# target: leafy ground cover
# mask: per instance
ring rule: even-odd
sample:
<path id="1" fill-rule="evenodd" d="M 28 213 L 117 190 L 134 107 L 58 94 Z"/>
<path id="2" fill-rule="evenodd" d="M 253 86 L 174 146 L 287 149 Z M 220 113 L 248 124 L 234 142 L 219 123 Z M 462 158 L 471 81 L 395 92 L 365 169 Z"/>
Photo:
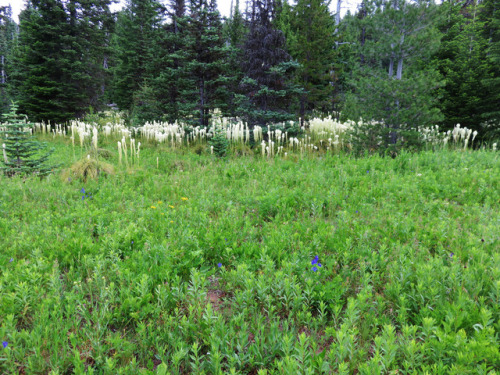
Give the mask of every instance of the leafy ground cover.
<path id="1" fill-rule="evenodd" d="M 400 155 L 395 159 L 375 156 L 357 159 L 342 155 L 308 158 L 268 159 L 248 157 L 219 160 L 212 156 L 158 148 L 144 148 L 134 169 L 119 168 L 115 154 L 116 175 L 85 183 L 55 174 L 44 180 L 0 177 L 0 363 L 0 373 L 11 374 L 334 374 L 495 374 L 500 365 L 499 341 L 500 321 L 500 166 L 498 153 L 490 151 L 442 151 Z M 71 146 L 61 141 L 55 144 L 57 158 L 69 166 L 73 152 Z"/>

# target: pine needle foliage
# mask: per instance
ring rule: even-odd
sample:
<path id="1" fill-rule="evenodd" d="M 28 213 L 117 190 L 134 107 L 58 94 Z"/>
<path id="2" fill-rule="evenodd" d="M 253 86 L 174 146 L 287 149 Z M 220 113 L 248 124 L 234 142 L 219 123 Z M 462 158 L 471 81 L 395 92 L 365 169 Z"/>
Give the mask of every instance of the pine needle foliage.
<path id="1" fill-rule="evenodd" d="M 35 174 L 41 176 L 45 176 L 58 166 L 48 164 L 47 160 L 54 150 L 52 149 L 45 153 L 40 152 L 47 147 L 44 143 L 40 142 L 33 137 L 29 129 L 31 124 L 27 122 L 26 116 L 17 113 L 18 106 L 12 102 L 9 113 L 3 115 L 5 122 L 1 127 L 2 142 L 5 146 L 5 158 L 0 165 L 0 170 L 5 174 L 10 177 L 18 174 L 23 175 Z"/>
<path id="2" fill-rule="evenodd" d="M 214 134 L 210 142 L 210 144 L 213 148 L 213 153 L 218 157 L 224 157 L 226 156 L 229 144 L 227 139 L 221 127 L 217 126 L 215 129 Z"/>

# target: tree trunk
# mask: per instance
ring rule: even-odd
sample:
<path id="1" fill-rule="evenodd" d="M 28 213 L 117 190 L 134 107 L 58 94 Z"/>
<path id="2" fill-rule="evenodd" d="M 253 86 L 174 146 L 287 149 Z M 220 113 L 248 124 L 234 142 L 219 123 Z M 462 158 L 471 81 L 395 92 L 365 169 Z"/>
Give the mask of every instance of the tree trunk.
<path id="1" fill-rule="evenodd" d="M 390 59 L 389 68 L 389 73 L 388 71 L 389 78 L 392 78 L 393 74 L 394 64 L 394 53 L 393 48 L 394 50 L 394 45 L 392 42 L 391 46 L 391 50 L 392 50 Z"/>
<path id="2" fill-rule="evenodd" d="M 401 80 L 402 78 L 403 60 L 403 52 L 400 52 L 401 54 L 399 58 L 398 63 L 396 79 Z M 405 39 L 404 36 L 404 31 L 403 34 L 401 36 L 400 42 L 401 50 L 403 50 L 403 48 L 402 47 Z"/>
<path id="3" fill-rule="evenodd" d="M 337 27 L 335 32 L 337 35 L 338 30 L 338 26 L 340 22 L 340 16 L 341 6 L 342 0 L 337 0 L 337 6 L 335 20 L 335 24 Z"/>
<path id="4" fill-rule="evenodd" d="M 204 96 L 205 95 L 204 90 L 204 81 L 202 78 L 200 81 L 200 88 L 199 86 L 200 94 L 200 125 L 203 126 L 205 121 L 204 116 L 205 99 Z"/>
<path id="5" fill-rule="evenodd" d="M 401 80 L 402 78 L 403 63 L 403 59 L 401 56 L 400 59 L 398 61 L 397 71 L 396 78 L 397 80 Z"/>
<path id="6" fill-rule="evenodd" d="M 3 84 L 5 84 L 6 81 L 5 76 L 5 68 L 4 70 L 5 62 L 3 54 L 1 57 L 1 80 L 0 82 Z"/>
<path id="7" fill-rule="evenodd" d="M 364 25 L 361 30 L 360 43 L 362 51 L 365 43 L 366 35 L 366 29 Z M 365 18 L 366 16 L 365 2 L 363 1 L 361 4 L 360 15 L 361 19 Z M 364 65 L 365 59 L 364 60 L 364 55 L 362 52 L 360 55 L 360 61 L 362 65 Z"/>
<path id="8" fill-rule="evenodd" d="M 305 109 L 306 95 L 304 94 L 302 94 L 300 98 L 300 125 L 303 126 L 304 124 L 305 113 Z"/>

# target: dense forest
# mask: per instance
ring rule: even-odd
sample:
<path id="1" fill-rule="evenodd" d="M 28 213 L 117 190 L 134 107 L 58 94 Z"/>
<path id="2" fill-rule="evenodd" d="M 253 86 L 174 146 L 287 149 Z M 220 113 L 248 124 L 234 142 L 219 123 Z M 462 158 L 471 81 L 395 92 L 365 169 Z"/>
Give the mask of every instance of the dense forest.
<path id="1" fill-rule="evenodd" d="M 124 110 L 131 125 L 156 120 L 173 122 L 180 120 L 195 125 L 205 126 L 216 109 L 229 117 L 238 117 L 252 126 L 329 114 L 347 119 L 384 121 L 391 128 L 438 125 L 444 130 L 453 128 L 457 123 L 477 131 L 484 137 L 498 136 L 500 119 L 500 0 L 445 1 L 440 4 L 424 0 L 363 0 L 355 14 L 348 13 L 342 19 L 330 10 L 330 2 L 323 0 L 298 0 L 292 4 L 284 0 L 250 0 L 242 5 L 236 0 L 229 17 L 222 19 L 215 0 L 128 0 L 124 8 L 116 14 L 110 11 L 111 0 L 28 0 L 16 24 L 10 7 L 0 7 L 0 110 L 5 113 L 13 100 L 32 121 L 62 122 L 110 107 Z"/>

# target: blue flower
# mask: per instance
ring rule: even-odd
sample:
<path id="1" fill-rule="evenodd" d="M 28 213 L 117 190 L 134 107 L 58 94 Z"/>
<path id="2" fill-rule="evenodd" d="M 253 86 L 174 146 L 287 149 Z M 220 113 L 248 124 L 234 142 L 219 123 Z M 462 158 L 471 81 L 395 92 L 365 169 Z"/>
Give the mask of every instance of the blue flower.
<path id="1" fill-rule="evenodd" d="M 454 254 L 453 252 L 451 253 L 450 254 L 450 258 L 453 258 Z"/>
<path id="2" fill-rule="evenodd" d="M 318 270 L 318 268 L 317 267 L 313 267 L 310 269 L 314 272 L 317 272 Z"/>
<path id="3" fill-rule="evenodd" d="M 13 262 L 13 258 L 10 258 L 9 263 L 12 263 Z"/>
<path id="4" fill-rule="evenodd" d="M 4 341 L 2 343 L 3 348 L 7 348 L 8 344 L 8 342 Z"/>
<path id="5" fill-rule="evenodd" d="M 218 263 L 217 265 L 219 269 L 220 268 L 222 267 L 222 263 Z"/>
<path id="6" fill-rule="evenodd" d="M 322 267 L 321 263 L 318 263 L 318 267 Z"/>
<path id="7" fill-rule="evenodd" d="M 366 173 L 369 173 L 371 171 L 367 170 Z"/>
<path id="8" fill-rule="evenodd" d="M 84 198 L 86 197 L 82 196 L 82 200 L 86 199 Z"/>
<path id="9" fill-rule="evenodd" d="M 356 210 L 356 213 L 358 213 L 358 210 Z"/>
<path id="10" fill-rule="evenodd" d="M 81 191 L 84 195 L 85 193 L 85 189 L 83 188 L 82 187 Z"/>

